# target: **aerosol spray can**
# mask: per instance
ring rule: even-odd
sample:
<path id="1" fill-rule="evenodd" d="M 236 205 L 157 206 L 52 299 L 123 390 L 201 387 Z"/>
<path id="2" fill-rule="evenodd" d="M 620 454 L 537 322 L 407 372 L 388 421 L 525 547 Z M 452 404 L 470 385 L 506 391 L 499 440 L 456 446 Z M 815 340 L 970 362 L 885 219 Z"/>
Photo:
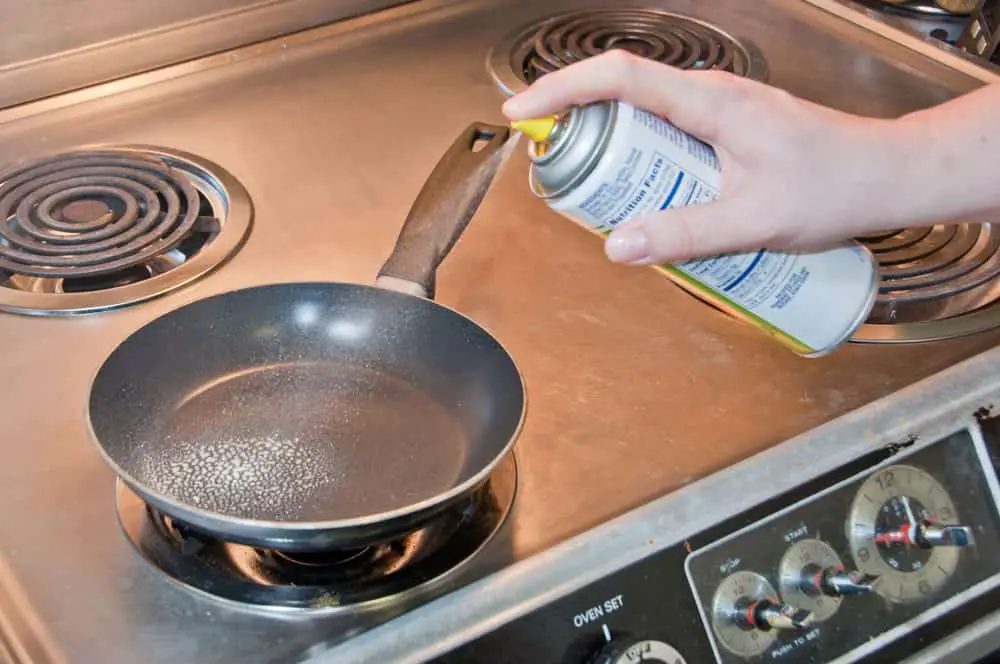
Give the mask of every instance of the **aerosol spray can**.
<path id="1" fill-rule="evenodd" d="M 623 102 L 607 101 L 571 108 L 566 114 L 512 123 L 513 128 L 532 139 L 530 181 L 533 192 L 557 212 L 599 235 L 607 235 L 616 225 L 650 212 L 711 201 L 720 194 L 721 170 L 714 149 L 656 115 Z M 851 241 L 820 252 L 786 252 L 758 251 L 705 258 L 655 267 L 688 292 L 737 318 L 751 324 L 800 355 L 814 358 L 830 353 L 847 340 L 868 318 L 878 292 L 879 276 L 876 258 L 861 244 Z"/>

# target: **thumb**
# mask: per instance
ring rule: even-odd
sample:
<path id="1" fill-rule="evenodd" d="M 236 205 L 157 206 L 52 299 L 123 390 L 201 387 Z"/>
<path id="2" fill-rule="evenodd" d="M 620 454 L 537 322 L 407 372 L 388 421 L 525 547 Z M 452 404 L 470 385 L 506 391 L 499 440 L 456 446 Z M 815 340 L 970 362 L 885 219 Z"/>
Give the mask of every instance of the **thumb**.
<path id="1" fill-rule="evenodd" d="M 613 262 L 634 265 L 646 265 L 669 262 L 675 262 L 732 252 L 760 249 L 765 243 L 761 229 L 747 222 L 746 215 L 730 202 L 714 201 L 659 212 L 624 223 L 610 234 L 605 245 L 606 256 Z"/>

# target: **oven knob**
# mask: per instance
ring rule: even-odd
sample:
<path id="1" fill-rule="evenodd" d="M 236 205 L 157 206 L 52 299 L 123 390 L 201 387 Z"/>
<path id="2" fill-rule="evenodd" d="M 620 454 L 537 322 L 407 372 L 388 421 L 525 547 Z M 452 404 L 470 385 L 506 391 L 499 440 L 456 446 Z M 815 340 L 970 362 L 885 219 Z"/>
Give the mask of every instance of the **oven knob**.
<path id="1" fill-rule="evenodd" d="M 641 662 L 652 664 L 686 664 L 685 660 L 678 651 L 668 644 L 657 640 L 638 640 L 634 639 L 617 643 L 613 641 L 607 644 L 598 655 L 593 664 L 634 664 Z"/>
<path id="2" fill-rule="evenodd" d="M 820 594 L 826 595 L 830 597 L 841 597 L 853 595 L 865 594 L 872 591 L 874 584 L 878 577 L 858 571 L 847 572 L 843 567 L 829 567 L 825 569 L 815 565 L 806 565 L 802 571 L 804 581 L 802 589 L 805 593 L 815 597 Z"/>
<path id="3" fill-rule="evenodd" d="M 751 659 L 764 653 L 776 642 L 780 631 L 807 629 L 815 620 L 814 613 L 782 601 L 773 587 L 763 576 L 751 571 L 738 571 L 725 578 L 717 588 L 712 600 L 712 628 L 719 643 L 733 654 L 745 659 Z"/>
<path id="4" fill-rule="evenodd" d="M 971 527 L 956 525 L 940 525 L 928 523 L 924 523 L 914 520 L 895 529 L 881 532 L 875 535 L 873 539 L 876 543 L 883 544 L 901 543 L 926 549 L 937 547 L 965 547 L 972 546 L 974 541 Z"/>
<path id="5" fill-rule="evenodd" d="M 942 589 L 959 567 L 962 548 L 975 546 L 973 529 L 964 524 L 946 488 L 924 469 L 904 464 L 897 464 L 883 469 L 868 478 L 857 490 L 845 525 L 854 565 L 859 570 L 880 577 L 874 588 L 875 593 L 893 603 L 924 602 Z"/>
<path id="6" fill-rule="evenodd" d="M 864 594 L 872 591 L 878 577 L 859 571 L 846 571 L 841 559 L 830 545 L 820 539 L 804 539 L 798 541 L 786 551 L 779 564 L 779 591 L 783 601 L 812 612 L 815 622 L 822 622 L 833 616 L 838 610 L 842 599 L 847 596 Z"/>
<path id="7" fill-rule="evenodd" d="M 744 627 L 765 630 L 785 630 L 806 629 L 813 621 L 813 616 L 810 611 L 802 609 L 771 599 L 762 599 L 755 601 L 747 601 L 744 609 L 735 615 L 735 621 Z"/>

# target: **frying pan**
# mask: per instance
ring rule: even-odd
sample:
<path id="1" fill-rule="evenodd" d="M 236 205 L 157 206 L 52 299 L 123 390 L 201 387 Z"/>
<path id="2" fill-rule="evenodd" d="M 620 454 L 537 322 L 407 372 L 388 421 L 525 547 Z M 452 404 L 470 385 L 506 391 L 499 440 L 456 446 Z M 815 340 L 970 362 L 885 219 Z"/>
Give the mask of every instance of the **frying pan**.
<path id="1" fill-rule="evenodd" d="M 390 257 L 379 271 L 375 286 L 347 283 L 287 283 L 245 288 L 202 299 L 168 312 L 134 332 L 110 353 L 93 379 L 88 401 L 88 423 L 93 441 L 116 475 L 145 502 L 197 532 L 252 546 L 302 551 L 363 547 L 415 530 L 481 486 L 515 443 L 525 413 L 525 393 L 521 374 L 507 351 L 489 332 L 459 313 L 433 301 L 436 269 L 465 230 L 512 145 L 507 128 L 475 123 L 463 131 L 432 172 L 409 212 Z"/>

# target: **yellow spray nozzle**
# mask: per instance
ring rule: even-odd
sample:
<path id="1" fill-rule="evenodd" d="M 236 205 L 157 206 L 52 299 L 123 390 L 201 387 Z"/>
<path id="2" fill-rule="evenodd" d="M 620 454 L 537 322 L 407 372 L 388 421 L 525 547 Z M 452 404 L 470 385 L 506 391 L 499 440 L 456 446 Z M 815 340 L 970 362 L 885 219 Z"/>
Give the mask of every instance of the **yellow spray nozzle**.
<path id="1" fill-rule="evenodd" d="M 511 122 L 511 126 L 515 131 L 523 133 L 536 143 L 542 143 L 548 140 L 557 123 L 557 115 L 546 116 L 546 117 L 521 120 Z"/>

